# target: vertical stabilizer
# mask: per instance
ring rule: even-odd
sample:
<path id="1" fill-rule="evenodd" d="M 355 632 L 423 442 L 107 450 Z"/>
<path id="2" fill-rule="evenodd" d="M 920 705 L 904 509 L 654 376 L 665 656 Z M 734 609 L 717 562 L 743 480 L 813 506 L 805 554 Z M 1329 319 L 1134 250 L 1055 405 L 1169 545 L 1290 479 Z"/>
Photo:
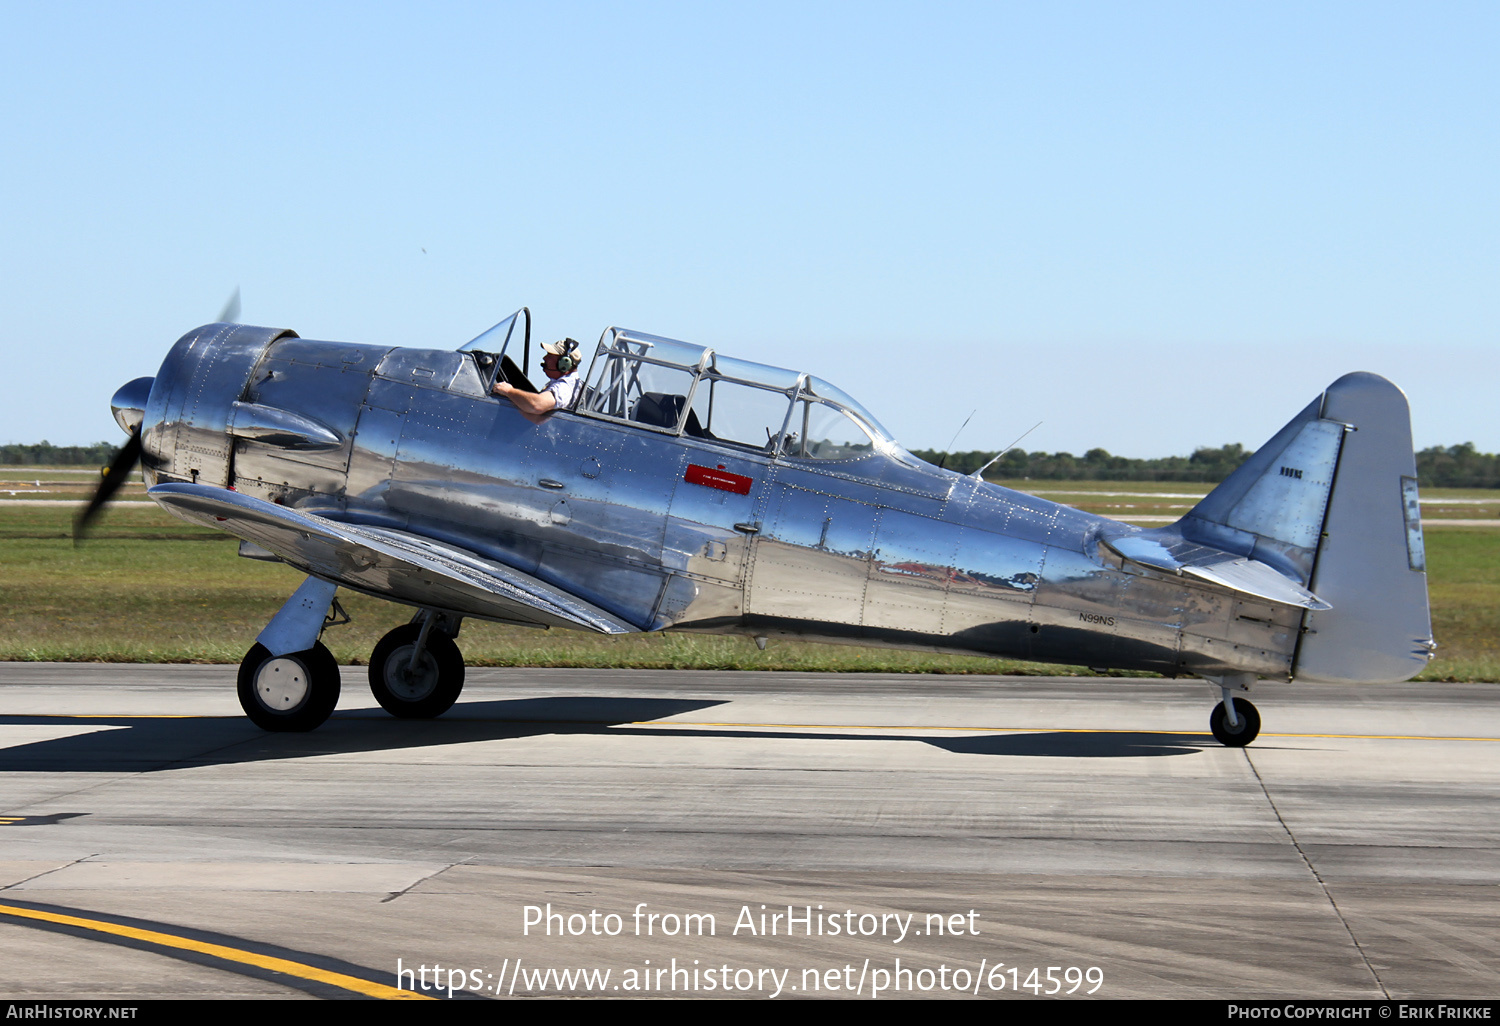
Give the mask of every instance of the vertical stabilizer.
<path id="1" fill-rule="evenodd" d="M 1184 538 L 1260 561 L 1309 587 L 1346 426 L 1321 416 L 1322 396 L 1304 409 L 1193 509 L 1179 524 Z"/>

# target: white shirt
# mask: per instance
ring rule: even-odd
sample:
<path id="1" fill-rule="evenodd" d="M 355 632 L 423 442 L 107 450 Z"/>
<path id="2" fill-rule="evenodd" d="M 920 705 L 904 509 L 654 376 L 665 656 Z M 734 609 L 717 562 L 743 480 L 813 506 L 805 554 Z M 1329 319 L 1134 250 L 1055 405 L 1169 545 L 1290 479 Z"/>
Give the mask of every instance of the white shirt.
<path id="1" fill-rule="evenodd" d="M 577 370 L 561 377 L 549 380 L 542 391 L 552 393 L 555 403 L 554 410 L 562 410 L 570 408 L 576 400 L 581 388 L 581 383 Z"/>

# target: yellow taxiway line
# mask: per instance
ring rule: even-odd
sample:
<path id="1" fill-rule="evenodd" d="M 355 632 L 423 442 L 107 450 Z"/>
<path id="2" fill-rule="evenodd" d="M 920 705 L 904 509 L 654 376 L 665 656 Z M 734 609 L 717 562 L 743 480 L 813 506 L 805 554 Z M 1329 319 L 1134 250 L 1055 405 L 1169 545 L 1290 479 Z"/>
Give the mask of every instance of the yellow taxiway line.
<path id="1" fill-rule="evenodd" d="M 390 1000 L 435 1000 L 429 996 L 381 984 L 278 957 L 264 955 L 224 945 L 200 941 L 163 932 L 122 925 L 101 920 L 0 904 L 0 915 L 8 916 L 79 928 L 181 950 L 189 951 L 329 985 L 375 998 Z"/>
<path id="2" fill-rule="evenodd" d="M 810 724 L 711 722 L 666 721 L 634 721 L 629 726 L 716 728 L 754 728 L 770 730 L 858 730 L 972 732 L 1019 734 L 1038 733 L 1130 734 L 1210 737 L 1207 731 L 1102 728 L 1006 727 L 987 726 L 979 727 L 900 724 L 882 725 Z M 1258 737 L 1334 739 L 1497 742 L 1500 738 L 1427 735 L 1385 735 L 1261 732 Z"/>

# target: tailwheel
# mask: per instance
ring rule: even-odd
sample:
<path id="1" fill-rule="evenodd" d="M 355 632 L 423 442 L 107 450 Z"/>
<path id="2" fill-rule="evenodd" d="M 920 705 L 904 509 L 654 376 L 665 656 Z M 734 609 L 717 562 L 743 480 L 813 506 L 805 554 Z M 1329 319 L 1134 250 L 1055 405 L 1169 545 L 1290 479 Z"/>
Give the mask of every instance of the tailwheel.
<path id="1" fill-rule="evenodd" d="M 1232 698 L 1237 724 L 1231 725 L 1227 722 L 1228 718 L 1225 706 L 1223 702 L 1216 705 L 1210 716 L 1210 728 L 1215 738 L 1222 744 L 1228 747 L 1242 747 L 1251 743 L 1257 736 L 1260 729 L 1260 716 L 1254 705 L 1246 699 Z"/>
<path id="2" fill-rule="evenodd" d="M 452 639 L 440 631 L 427 629 L 427 624 L 409 623 L 393 630 L 383 637 L 373 651 L 369 666 L 369 678 L 372 692 L 380 705 L 393 715 L 402 718 L 434 718 L 447 711 L 459 697 L 464 684 L 465 668 L 460 650 Z"/>
<path id="3" fill-rule="evenodd" d="M 252 722 L 266 731 L 285 732 L 301 732 L 313 730 L 326 721 L 337 705 L 341 687 L 340 672 L 336 660 L 322 642 L 315 642 L 312 649 L 274 657 L 261 643 L 254 644 L 241 663 L 238 676 L 238 695 L 243 709 Z"/>

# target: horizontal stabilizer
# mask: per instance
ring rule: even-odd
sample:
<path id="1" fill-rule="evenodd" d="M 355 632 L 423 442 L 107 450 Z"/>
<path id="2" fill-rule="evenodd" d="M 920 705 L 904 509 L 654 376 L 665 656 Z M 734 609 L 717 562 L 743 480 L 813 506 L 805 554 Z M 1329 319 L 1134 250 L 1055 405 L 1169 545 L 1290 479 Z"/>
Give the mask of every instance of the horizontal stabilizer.
<path id="1" fill-rule="evenodd" d="M 1262 563 L 1241 557 L 1229 561 L 1205 566 L 1190 566 L 1182 568 L 1184 574 L 1195 576 L 1240 592 L 1260 597 L 1279 604 L 1292 605 L 1314 610 L 1329 610 L 1331 606 L 1303 587 Z"/>
<path id="2" fill-rule="evenodd" d="M 148 495 L 173 514 L 189 521 L 234 534 L 278 555 L 285 562 L 312 575 L 357 590 L 409 604 L 522 625 L 583 629 L 606 634 L 635 633 L 636 627 L 583 600 L 531 576 L 474 553 L 409 532 L 341 523 L 215 486 L 167 482 L 148 489 Z"/>
<path id="3" fill-rule="evenodd" d="M 1191 576 L 1239 592 L 1277 603 L 1315 610 L 1328 610 L 1332 607 L 1300 584 L 1267 564 L 1183 539 L 1174 528 L 1162 528 L 1102 538 L 1103 543 L 1126 560 L 1156 569 Z"/>

